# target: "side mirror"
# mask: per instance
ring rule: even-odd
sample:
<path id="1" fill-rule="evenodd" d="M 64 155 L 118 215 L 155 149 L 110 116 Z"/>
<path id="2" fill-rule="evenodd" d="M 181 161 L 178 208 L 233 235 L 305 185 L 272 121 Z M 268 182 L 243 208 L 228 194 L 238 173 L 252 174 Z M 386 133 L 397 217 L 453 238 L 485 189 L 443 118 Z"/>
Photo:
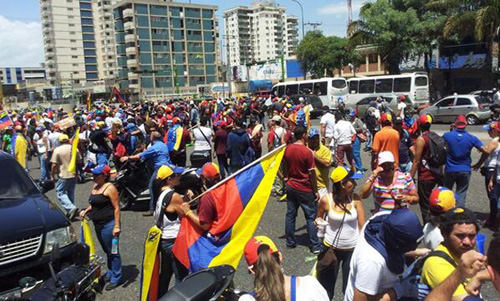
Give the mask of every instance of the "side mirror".
<path id="1" fill-rule="evenodd" d="M 49 181 L 45 181 L 39 182 L 39 187 L 40 185 L 41 191 L 42 193 L 46 193 L 51 190 L 55 188 L 55 184 L 54 181 L 47 180 Z"/>

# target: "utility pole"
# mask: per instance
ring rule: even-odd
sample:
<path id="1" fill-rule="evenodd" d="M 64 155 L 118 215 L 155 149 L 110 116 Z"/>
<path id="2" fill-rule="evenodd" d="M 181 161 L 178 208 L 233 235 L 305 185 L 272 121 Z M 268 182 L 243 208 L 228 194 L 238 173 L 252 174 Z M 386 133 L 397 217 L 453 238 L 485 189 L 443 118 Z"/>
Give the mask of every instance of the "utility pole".
<path id="1" fill-rule="evenodd" d="M 226 46 L 227 64 L 226 75 L 226 79 L 228 83 L 228 91 L 229 97 L 231 97 L 232 91 L 231 81 L 232 79 L 232 72 L 230 58 L 230 47 L 231 49 L 230 40 L 230 35 L 226 35 Z M 226 19 L 226 26 L 227 24 L 227 17 Z"/>
<path id="2" fill-rule="evenodd" d="M 322 22 L 309 22 L 305 23 L 305 25 L 309 25 L 313 27 L 313 31 L 317 31 L 317 28 L 322 25 Z"/>
<path id="3" fill-rule="evenodd" d="M 304 12 L 302 4 L 297 0 L 290 0 L 296 3 L 300 6 L 301 12 L 302 28 L 302 38 L 303 40 L 305 36 L 304 25 L 305 27 L 304 20 Z"/>

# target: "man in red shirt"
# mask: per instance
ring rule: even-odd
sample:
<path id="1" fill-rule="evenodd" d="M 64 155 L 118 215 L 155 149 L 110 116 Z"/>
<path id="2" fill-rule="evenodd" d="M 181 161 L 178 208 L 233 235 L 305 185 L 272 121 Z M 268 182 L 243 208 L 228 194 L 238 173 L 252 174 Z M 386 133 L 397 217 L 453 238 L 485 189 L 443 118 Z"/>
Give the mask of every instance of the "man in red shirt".
<path id="1" fill-rule="evenodd" d="M 287 208 L 285 228 L 286 244 L 288 248 L 295 248 L 297 244 L 295 236 L 295 223 L 299 206 L 303 210 L 306 218 L 307 230 L 310 242 L 310 249 L 315 254 L 319 254 L 322 248 L 321 244 L 317 236 L 317 230 L 314 221 L 317 211 L 317 200 L 319 200 L 319 195 L 317 191 L 317 185 L 315 171 L 314 153 L 306 146 L 307 136 L 307 129 L 302 126 L 297 126 L 294 130 L 294 134 L 296 142 L 287 146 L 284 156 L 284 161 L 288 168 L 288 179 L 286 180 L 287 202 Z"/>
<path id="2" fill-rule="evenodd" d="M 419 116 L 418 121 L 421 136 L 416 139 L 414 146 L 414 154 L 415 152 L 412 168 L 410 174 L 414 179 L 418 169 L 418 182 L 417 187 L 418 191 L 420 208 L 424 224 L 429 220 L 427 220 L 429 213 L 429 198 L 432 191 L 436 186 L 440 186 L 442 181 L 442 168 L 433 168 L 426 163 L 429 159 L 429 134 L 434 133 L 430 130 L 432 122 L 430 115 L 423 114 Z"/>

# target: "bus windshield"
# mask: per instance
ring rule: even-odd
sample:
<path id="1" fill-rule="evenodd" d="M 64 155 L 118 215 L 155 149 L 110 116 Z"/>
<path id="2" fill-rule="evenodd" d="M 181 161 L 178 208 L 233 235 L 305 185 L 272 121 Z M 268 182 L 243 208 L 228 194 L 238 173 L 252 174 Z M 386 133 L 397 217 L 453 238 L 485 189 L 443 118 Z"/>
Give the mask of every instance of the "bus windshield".
<path id="1" fill-rule="evenodd" d="M 332 87 L 337 89 L 341 89 L 346 87 L 347 85 L 346 80 L 342 79 L 333 79 L 332 82 Z"/>

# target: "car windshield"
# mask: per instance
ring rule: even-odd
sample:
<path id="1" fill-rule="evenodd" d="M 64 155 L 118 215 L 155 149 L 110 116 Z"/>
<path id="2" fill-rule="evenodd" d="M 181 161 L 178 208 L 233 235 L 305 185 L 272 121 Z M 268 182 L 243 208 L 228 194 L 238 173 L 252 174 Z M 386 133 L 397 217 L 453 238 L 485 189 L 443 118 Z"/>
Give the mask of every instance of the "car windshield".
<path id="1" fill-rule="evenodd" d="M 483 104 L 491 103 L 492 102 L 490 98 L 486 96 L 474 96 L 474 97 L 478 103 Z"/>
<path id="2" fill-rule="evenodd" d="M 0 170 L 8 171 L 10 172 L 6 172 L 0 173 L 0 200 L 9 199 L 13 199 L 24 198 L 31 195 L 35 194 L 40 193 L 36 186 L 19 164 L 18 164 L 13 160 L 5 160 L 0 160 Z"/>

